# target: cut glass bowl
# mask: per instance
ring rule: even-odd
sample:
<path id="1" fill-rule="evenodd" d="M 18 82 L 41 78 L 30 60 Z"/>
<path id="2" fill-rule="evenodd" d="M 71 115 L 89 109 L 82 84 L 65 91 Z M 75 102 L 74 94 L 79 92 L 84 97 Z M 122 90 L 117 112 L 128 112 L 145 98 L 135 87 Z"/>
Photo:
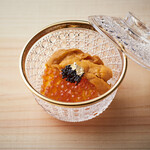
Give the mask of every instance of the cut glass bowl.
<path id="1" fill-rule="evenodd" d="M 21 74 L 26 84 L 33 94 L 38 103 L 52 116 L 60 120 L 71 122 L 76 122 L 88 120 L 93 118 L 97 116 L 103 112 L 110 104 L 116 95 L 117 89 L 124 77 L 126 71 L 127 63 L 126 56 L 121 52 L 108 40 L 96 31 L 88 22 L 84 21 L 66 21 L 60 23 L 54 24 L 44 29 L 38 33 L 33 37 L 31 39 L 24 48 L 21 55 L 20 66 Z M 96 55 L 100 57 L 106 66 L 110 67 L 113 73 L 113 77 L 108 81 L 111 85 L 111 89 L 104 94 L 96 98 L 89 100 L 81 102 L 71 103 L 56 101 L 48 98 L 40 94 L 41 87 L 42 83 L 42 77 L 45 67 L 47 61 L 55 51 L 62 49 L 69 49 L 72 48 L 77 48 L 81 50 L 86 53 L 87 52 L 92 55 Z"/>

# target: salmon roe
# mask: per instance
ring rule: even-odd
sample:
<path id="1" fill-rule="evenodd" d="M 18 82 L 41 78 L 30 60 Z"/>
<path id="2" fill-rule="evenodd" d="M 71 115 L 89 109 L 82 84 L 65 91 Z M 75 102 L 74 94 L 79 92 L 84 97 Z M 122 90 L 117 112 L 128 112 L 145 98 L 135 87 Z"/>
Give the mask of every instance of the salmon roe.
<path id="1" fill-rule="evenodd" d="M 43 83 L 41 87 L 41 94 L 45 95 L 47 97 L 58 101 L 69 102 L 78 102 L 88 100 L 97 97 L 99 94 L 95 86 L 91 83 L 83 76 L 81 80 L 78 84 L 79 85 L 75 85 L 75 83 L 68 82 L 65 78 L 63 79 L 62 80 L 62 75 L 60 70 L 55 67 L 50 67 L 46 66 L 46 68 L 44 71 L 44 75 L 42 76 L 43 80 Z"/>

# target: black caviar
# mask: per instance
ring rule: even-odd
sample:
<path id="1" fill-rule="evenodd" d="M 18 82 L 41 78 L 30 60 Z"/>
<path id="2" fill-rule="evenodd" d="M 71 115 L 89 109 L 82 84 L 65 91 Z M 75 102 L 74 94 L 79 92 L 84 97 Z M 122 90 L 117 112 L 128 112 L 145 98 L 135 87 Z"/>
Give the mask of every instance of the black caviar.
<path id="1" fill-rule="evenodd" d="M 82 77 L 84 73 L 80 76 L 77 74 L 76 70 L 72 70 L 71 65 L 67 65 L 67 67 L 66 65 L 64 69 L 61 69 L 62 73 L 62 78 L 64 79 L 65 77 L 67 82 L 68 81 L 72 83 L 76 83 L 76 85 L 80 82 Z"/>

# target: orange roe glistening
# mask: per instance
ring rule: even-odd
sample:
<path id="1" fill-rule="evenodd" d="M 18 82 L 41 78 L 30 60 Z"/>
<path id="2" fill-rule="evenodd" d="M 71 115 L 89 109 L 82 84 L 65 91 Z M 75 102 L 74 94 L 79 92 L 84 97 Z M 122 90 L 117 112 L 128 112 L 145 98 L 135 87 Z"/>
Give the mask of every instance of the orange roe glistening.
<path id="1" fill-rule="evenodd" d="M 48 67 L 46 64 L 46 70 L 45 68 L 44 74 L 42 78 L 43 78 L 43 84 L 41 87 L 41 94 L 45 95 L 45 96 L 54 100 L 66 102 L 78 102 L 88 100 L 97 97 L 99 94 L 95 86 L 91 83 L 83 76 L 79 84 L 78 82 L 78 85 L 75 85 L 75 83 L 71 83 L 67 81 L 65 80 L 67 79 L 62 79 L 62 75 L 60 70 L 58 68 L 54 67 Z"/>

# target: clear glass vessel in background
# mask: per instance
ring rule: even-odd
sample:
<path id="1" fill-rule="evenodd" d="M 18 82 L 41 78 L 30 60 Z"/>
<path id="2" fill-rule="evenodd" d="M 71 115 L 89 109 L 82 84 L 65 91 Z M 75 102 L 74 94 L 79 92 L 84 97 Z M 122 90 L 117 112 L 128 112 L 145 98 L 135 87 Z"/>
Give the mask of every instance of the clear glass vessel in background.
<path id="1" fill-rule="evenodd" d="M 93 17 L 90 17 L 89 20 L 91 20 L 92 25 L 85 21 L 67 21 L 54 24 L 44 29 L 35 35 L 27 44 L 23 50 L 20 61 L 20 68 L 23 79 L 26 84 L 33 94 L 38 103 L 51 115 L 56 118 L 60 120 L 71 122 L 76 122 L 88 120 L 93 118 L 97 116 L 103 112 L 110 104 L 116 95 L 117 89 L 124 77 L 127 67 L 127 59 L 125 54 L 129 53 L 125 51 L 125 47 L 111 36 L 107 40 L 106 35 L 109 36 L 108 31 L 112 32 L 112 30 L 108 30 L 108 24 L 106 24 L 107 29 L 101 30 L 102 26 L 98 26 L 98 28 L 92 28 L 96 25 L 93 21 Z M 46 97 L 40 94 L 40 91 L 42 83 L 42 76 L 45 68 L 45 64 L 52 54 L 56 51 L 60 49 L 69 49 L 71 48 L 76 48 L 80 49 L 84 52 L 87 52 L 92 55 L 96 55 L 100 57 L 103 61 L 106 66 L 110 67 L 113 73 L 113 77 L 108 81 L 111 85 L 111 89 L 104 94 L 96 98 L 89 100 L 81 102 L 71 103 L 62 102 L 53 100 Z M 102 19 L 98 17 L 100 16 L 94 16 L 94 20 L 97 17 L 100 19 Z M 105 20 L 111 24 L 108 19 L 105 18 Z M 100 27 L 101 33 L 98 32 Z M 114 35 L 118 34 L 113 31 Z M 120 40 L 121 36 L 118 36 Z M 128 45 L 127 41 L 125 41 Z"/>

